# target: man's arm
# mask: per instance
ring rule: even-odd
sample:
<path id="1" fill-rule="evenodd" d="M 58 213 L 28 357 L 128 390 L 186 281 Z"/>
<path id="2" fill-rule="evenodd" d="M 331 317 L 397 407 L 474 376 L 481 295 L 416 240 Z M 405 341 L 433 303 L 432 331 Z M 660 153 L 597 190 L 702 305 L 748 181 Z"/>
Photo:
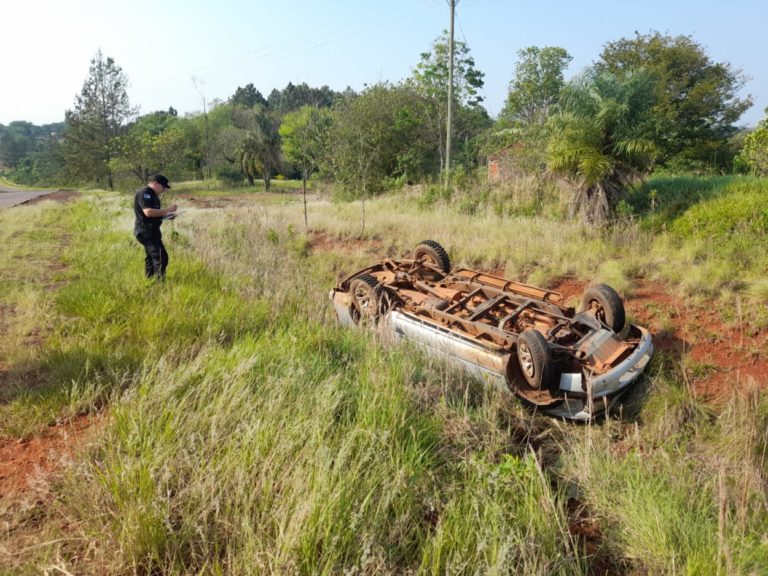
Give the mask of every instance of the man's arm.
<path id="1" fill-rule="evenodd" d="M 178 205 L 174 204 L 165 209 L 149 208 L 143 208 L 142 210 L 145 216 L 152 218 L 157 217 L 163 217 L 169 215 L 177 210 L 177 206 Z"/>

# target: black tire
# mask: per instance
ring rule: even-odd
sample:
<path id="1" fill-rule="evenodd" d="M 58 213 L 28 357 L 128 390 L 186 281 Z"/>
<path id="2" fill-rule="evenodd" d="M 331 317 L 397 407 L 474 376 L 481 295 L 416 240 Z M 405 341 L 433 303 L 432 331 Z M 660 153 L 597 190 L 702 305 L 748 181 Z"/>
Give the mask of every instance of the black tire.
<path id="1" fill-rule="evenodd" d="M 428 263 L 440 268 L 446 275 L 451 271 L 451 263 L 448 255 L 446 251 L 439 243 L 432 240 L 424 240 L 417 245 L 413 252 L 413 259 L 417 260 L 423 257 Z"/>
<path id="2" fill-rule="evenodd" d="M 583 295 L 580 310 L 580 312 L 590 312 L 602 323 L 617 333 L 621 332 L 626 322 L 625 308 L 620 296 L 610 286 L 603 284 L 599 284 L 588 288 Z"/>
<path id="3" fill-rule="evenodd" d="M 349 291 L 352 297 L 352 303 L 350 312 L 353 319 L 356 324 L 366 325 L 375 323 L 381 312 L 381 299 L 383 288 L 376 278 L 368 274 L 361 274 L 352 280 L 349 285 Z"/>
<path id="4" fill-rule="evenodd" d="M 526 329 L 518 336 L 517 345 L 517 355 L 522 375 L 531 387 L 538 390 L 553 390 L 558 376 L 555 369 L 551 351 L 544 336 L 538 331 L 531 329 Z"/>

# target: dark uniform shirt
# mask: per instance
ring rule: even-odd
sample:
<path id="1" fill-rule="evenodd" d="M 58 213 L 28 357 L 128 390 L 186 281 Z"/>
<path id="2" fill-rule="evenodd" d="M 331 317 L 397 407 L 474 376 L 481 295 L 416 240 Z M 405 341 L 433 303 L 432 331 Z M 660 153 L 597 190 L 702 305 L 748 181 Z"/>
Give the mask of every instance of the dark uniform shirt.
<path id="1" fill-rule="evenodd" d="M 134 198 L 134 210 L 136 218 L 135 227 L 135 232 L 159 232 L 163 220 L 162 217 L 149 217 L 144 214 L 143 209 L 150 208 L 161 209 L 161 204 L 160 199 L 153 189 L 149 187 L 145 187 L 137 192 Z"/>

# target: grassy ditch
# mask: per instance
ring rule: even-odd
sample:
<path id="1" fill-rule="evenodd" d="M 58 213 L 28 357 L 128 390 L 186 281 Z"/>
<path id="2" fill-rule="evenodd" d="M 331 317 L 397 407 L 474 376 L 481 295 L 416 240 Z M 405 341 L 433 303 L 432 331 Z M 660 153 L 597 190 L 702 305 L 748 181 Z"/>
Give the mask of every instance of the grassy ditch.
<path id="1" fill-rule="evenodd" d="M 49 566 L 55 560 L 77 573 L 163 572 L 339 573 L 348 570 L 370 573 L 443 573 L 456 570 L 502 571 L 512 567 L 530 573 L 576 573 L 585 564 L 567 529 L 565 502 L 550 484 L 528 445 L 510 443 L 504 426 L 492 425 L 509 401 L 482 393 L 470 403 L 465 394 L 470 384 L 462 376 L 428 366 L 423 358 L 407 350 L 385 350 L 363 334 L 338 330 L 329 319 L 325 295 L 331 270 L 309 264 L 289 235 L 274 237 L 276 221 L 253 214 L 225 214 L 206 222 L 191 220 L 182 232 L 166 231 L 172 260 L 169 280 L 160 286 L 141 279 L 141 254 L 116 212 L 119 201 L 103 196 L 99 201 L 52 207 L 53 218 L 70 231 L 65 282 L 51 296 L 50 332 L 40 345 L 34 368 L 45 385 L 34 393 L 15 398 L 4 407 L 17 416 L 16 424 L 6 419 L 7 435 L 34 429 L 49 418 L 107 407 L 108 423 L 104 438 L 63 481 L 51 516 L 68 518 L 67 539 L 60 543 L 60 524 L 49 524 L 51 546 L 33 547 L 28 557 L 13 558 L 21 566 Z M 35 420 L 21 418 L 45 404 Z M 547 544 L 530 548 L 531 540 Z"/>
<path id="2" fill-rule="evenodd" d="M 651 269 L 658 236 L 639 225 L 601 235 L 574 223 L 488 211 L 467 215 L 440 203 L 421 213 L 406 195 L 369 201 L 366 236 L 358 239 L 359 205 L 313 202 L 306 235 L 300 203 L 191 211 L 164 230 L 171 258 L 168 281 L 160 286 L 142 279 L 142 249 L 132 240 L 126 199 L 104 193 L 69 205 L 40 204 L 31 208 L 45 233 L 20 223 L 18 210 L 0 214 L 9 251 L 2 256 L 3 302 L 11 328 L 1 339 L 12 392 L 0 404 L 4 436 L 28 435 L 53 420 L 85 412 L 104 413 L 104 433 L 55 486 L 55 502 L 37 509 L 37 542 L 5 563 L 18 573 L 57 568 L 80 574 L 405 574 L 587 574 L 591 573 L 754 574 L 767 564 L 768 399 L 759 391 L 716 408 L 703 403 L 687 385 L 681 359 L 663 351 L 656 356 L 634 418 L 587 426 L 566 424 L 529 414 L 503 392 L 483 388 L 406 347 L 386 348 L 369 334 L 338 329 L 332 319 L 326 293 L 338 278 L 383 255 L 397 256 L 425 238 L 441 240 L 459 264 L 504 267 L 509 274 L 542 282 L 568 273 L 588 279 L 614 274 L 628 282 Z M 32 350 L 24 340 L 29 330 L 44 327 Z M 627 254 L 626 246 L 640 239 L 650 250 Z M 582 516 L 595 525 L 588 535 L 575 525 Z M 318 249 L 320 237 L 333 240 L 328 249 Z"/>

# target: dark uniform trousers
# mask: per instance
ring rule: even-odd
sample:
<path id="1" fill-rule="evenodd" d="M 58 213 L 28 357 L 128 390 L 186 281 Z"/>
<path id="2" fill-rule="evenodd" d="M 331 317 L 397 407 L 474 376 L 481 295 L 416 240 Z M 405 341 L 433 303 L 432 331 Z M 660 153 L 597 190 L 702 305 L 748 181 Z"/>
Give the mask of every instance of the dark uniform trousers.
<path id="1" fill-rule="evenodd" d="M 135 232 L 136 239 L 142 244 L 146 252 L 145 263 L 145 273 L 148 278 L 153 278 L 164 279 L 167 266 L 169 261 L 168 254 L 162 242 L 162 235 L 159 229 L 137 229 Z"/>

